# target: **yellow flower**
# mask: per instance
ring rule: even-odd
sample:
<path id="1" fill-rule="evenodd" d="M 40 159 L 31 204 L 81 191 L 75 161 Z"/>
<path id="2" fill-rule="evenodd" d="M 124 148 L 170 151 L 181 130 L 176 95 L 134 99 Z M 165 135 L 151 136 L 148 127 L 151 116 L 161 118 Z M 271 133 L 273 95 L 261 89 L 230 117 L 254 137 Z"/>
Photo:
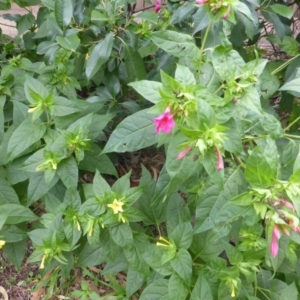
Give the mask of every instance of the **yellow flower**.
<path id="1" fill-rule="evenodd" d="M 114 214 L 118 214 L 119 212 L 123 212 L 123 208 L 121 207 L 125 204 L 123 202 L 119 201 L 116 199 L 115 198 L 112 204 L 108 204 L 107 206 L 113 210 Z"/>
<path id="2" fill-rule="evenodd" d="M 4 246 L 6 242 L 4 240 L 0 240 L 0 249 Z"/>
<path id="3" fill-rule="evenodd" d="M 41 263 L 39 268 L 42 269 L 44 269 L 45 266 L 44 265 L 46 256 L 45 258 L 45 255 L 43 255 Z"/>

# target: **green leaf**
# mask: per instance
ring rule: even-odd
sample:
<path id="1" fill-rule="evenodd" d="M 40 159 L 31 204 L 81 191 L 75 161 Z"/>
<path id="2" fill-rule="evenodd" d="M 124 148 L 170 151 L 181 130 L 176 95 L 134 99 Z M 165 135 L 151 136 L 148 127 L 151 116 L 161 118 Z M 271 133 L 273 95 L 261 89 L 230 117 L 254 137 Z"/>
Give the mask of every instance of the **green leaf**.
<path id="1" fill-rule="evenodd" d="M 108 141 L 102 153 L 117 152 L 127 152 L 134 151 L 150 146 L 158 142 L 158 137 L 155 133 L 155 126 L 153 122 L 154 116 L 148 113 L 148 109 L 145 109 L 129 116 L 122 121 L 116 128 L 113 132 Z"/>
<path id="2" fill-rule="evenodd" d="M 263 150 L 259 145 L 254 149 L 247 161 L 245 173 L 246 178 L 252 187 L 259 188 L 267 188 L 273 184 L 277 178 L 278 168 L 279 161 L 278 158 L 277 148 L 274 141 L 268 138 L 265 148 Z"/>
<path id="3" fill-rule="evenodd" d="M 114 226 L 109 228 L 109 230 L 111 237 L 118 246 L 123 247 L 129 246 L 133 244 L 133 240 L 132 231 L 129 225 L 127 224 L 118 224 L 120 225 Z"/>
<path id="4" fill-rule="evenodd" d="M 42 138 L 46 131 L 46 126 L 42 121 L 38 119 L 32 122 L 33 121 L 29 118 L 23 121 L 16 129 L 13 133 L 9 141 L 7 150 L 8 156 L 8 161 L 10 161 L 16 157 L 32 145 L 37 142 Z"/>
<path id="5" fill-rule="evenodd" d="M 182 6 L 179 6 L 174 12 L 170 21 L 170 24 L 176 24 L 181 22 L 191 16 L 195 9 L 195 5 L 192 3 L 185 2 Z"/>
<path id="6" fill-rule="evenodd" d="M 281 298 L 283 300 L 297 300 L 299 295 L 297 288 L 295 284 L 295 282 L 294 282 L 291 284 L 282 291 Z"/>
<path id="7" fill-rule="evenodd" d="M 269 9 L 270 10 L 261 10 L 261 12 L 263 16 L 268 22 L 272 23 L 275 29 L 276 33 L 279 37 L 282 40 L 285 35 L 285 26 L 281 21 L 277 14 L 273 12 Z"/>
<path id="8" fill-rule="evenodd" d="M 165 30 L 163 31 L 157 31 L 152 33 L 151 39 L 155 44 L 166 52 L 176 57 L 187 57 L 193 60 L 197 60 L 199 56 L 199 49 L 195 44 L 193 38 L 189 35 L 180 33 L 173 31 Z"/>
<path id="9" fill-rule="evenodd" d="M 58 25 L 63 29 L 68 26 L 71 21 L 73 14 L 73 1 L 71 0 L 55 0 L 55 4 L 54 8 L 55 18 Z"/>
<path id="10" fill-rule="evenodd" d="M 210 20 L 208 10 L 206 6 L 207 5 L 201 5 L 193 16 L 194 25 L 194 29 L 193 34 L 194 34 L 202 30 L 203 29 L 208 26 Z"/>
<path id="11" fill-rule="evenodd" d="M 288 36 L 285 36 L 282 41 L 279 45 L 281 50 L 285 52 L 289 55 L 291 56 L 295 56 L 298 55 L 299 51 L 298 50 L 299 45 L 297 41 L 297 40 L 292 37 Z"/>
<path id="12" fill-rule="evenodd" d="M 130 82 L 145 79 L 146 75 L 146 72 L 144 63 L 142 58 L 139 53 L 135 49 L 128 45 L 125 45 L 125 51 L 124 55 L 125 63 L 127 74 L 127 82 Z"/>
<path id="13" fill-rule="evenodd" d="M 297 79 L 294 79 L 290 81 L 285 84 L 278 90 L 283 91 L 295 92 L 300 93 L 300 78 L 295 78 Z"/>
<path id="14" fill-rule="evenodd" d="M 91 79 L 97 72 L 100 68 L 109 58 L 111 54 L 112 49 L 114 40 L 114 35 L 110 32 L 106 37 L 95 46 L 91 53 L 86 65 L 86 75 L 88 79 Z"/>
<path id="15" fill-rule="evenodd" d="M 92 146 L 92 150 L 90 151 L 85 151 L 84 158 L 79 164 L 79 169 L 91 172 L 96 172 L 96 170 L 103 174 L 108 174 L 113 175 L 118 178 L 118 175 L 113 163 L 112 162 L 107 155 L 103 154 L 100 154 L 102 150 L 97 145 L 93 144 Z"/>
<path id="16" fill-rule="evenodd" d="M 87 243 L 82 247 L 84 248 L 80 250 L 77 262 L 78 265 L 83 267 L 90 266 L 94 266 L 102 263 L 107 261 L 107 259 L 103 249 L 98 245 L 96 246 L 92 246 Z"/>
<path id="17" fill-rule="evenodd" d="M 168 300 L 169 298 L 168 284 L 168 280 L 166 279 L 158 279 L 149 284 L 143 291 L 139 299 L 142 300 Z"/>
<path id="18" fill-rule="evenodd" d="M 275 13 L 284 17 L 290 19 L 293 17 L 294 13 L 292 9 L 288 6 L 281 4 L 277 4 L 277 3 L 269 6 Z"/>
<path id="19" fill-rule="evenodd" d="M 32 77 L 27 77 L 27 78 L 24 84 L 24 88 L 26 97 L 28 101 L 32 104 L 34 104 L 43 103 L 45 98 L 46 99 L 49 95 L 49 91 L 46 88 L 41 82 L 37 80 Z"/>
<path id="20" fill-rule="evenodd" d="M 18 270 L 19 271 L 21 271 L 21 265 L 24 258 L 25 254 L 27 250 L 27 239 L 24 239 L 24 240 L 13 243 L 6 243 L 3 249 L 5 255 L 9 260 Z"/>
<path id="21" fill-rule="evenodd" d="M 77 34 L 72 34 L 74 35 L 66 36 L 68 37 L 58 36 L 57 35 L 56 40 L 59 45 L 68 50 L 75 52 L 78 47 L 80 43 L 80 39 L 78 38 Z"/>
<path id="22" fill-rule="evenodd" d="M 222 79 L 228 81 L 233 79 L 237 77 L 243 73 L 243 67 L 245 66 L 245 62 L 244 61 L 238 52 L 234 50 L 227 51 L 223 46 L 217 46 L 219 47 L 215 48 L 212 54 L 212 62 L 216 72 L 217 72 Z"/>
<path id="23" fill-rule="evenodd" d="M 46 184 L 44 172 L 36 172 L 31 175 L 31 176 L 29 180 L 28 190 L 27 191 L 27 206 L 31 205 L 33 203 L 38 200 L 42 197 L 57 183 L 58 179 L 58 177 L 54 177 L 50 184 L 48 185 Z"/>
<path id="24" fill-rule="evenodd" d="M 97 169 L 95 176 L 94 175 L 93 186 L 93 190 L 95 194 L 96 197 L 100 199 L 104 197 L 106 193 L 110 192 L 111 190 L 110 186 L 109 185 L 105 179 L 101 176 L 98 170 Z"/>
<path id="25" fill-rule="evenodd" d="M 19 204 L 19 199 L 17 194 L 8 181 L 7 182 L 4 178 L 0 177 L 0 205 L 5 204 Z"/>
<path id="26" fill-rule="evenodd" d="M 213 298 L 211 290 L 209 285 L 205 277 L 203 272 L 200 272 L 197 281 L 191 294 L 190 300 L 213 300 Z"/>
<path id="27" fill-rule="evenodd" d="M 130 267 L 129 267 L 126 278 L 126 297 L 129 299 L 142 285 L 145 280 L 145 275 L 144 275 L 141 273 Z"/>
<path id="28" fill-rule="evenodd" d="M 187 296 L 189 292 L 189 288 L 187 287 L 186 283 L 177 273 L 173 273 L 170 278 L 169 281 L 168 288 L 169 294 L 169 298 L 167 299 L 177 300 L 181 300 L 186 299 Z"/>
<path id="29" fill-rule="evenodd" d="M 77 188 L 78 180 L 78 168 L 76 160 L 73 156 L 70 156 L 70 157 L 61 161 L 58 165 L 57 170 L 57 174 L 64 184 L 68 189 L 75 189 Z"/>
<path id="30" fill-rule="evenodd" d="M 72 101 L 71 101 L 66 98 L 58 96 L 55 96 L 54 99 L 53 108 L 54 108 L 53 112 L 53 116 L 67 116 L 74 113 L 79 112 L 81 112 L 81 109 L 77 108 Z"/>
<path id="31" fill-rule="evenodd" d="M 128 84 L 129 86 L 133 87 L 136 91 L 146 99 L 151 102 L 155 104 L 162 100 L 162 98 L 159 91 L 162 87 L 162 84 L 159 82 L 145 80 L 141 80 L 141 81 L 132 82 Z"/>
<path id="32" fill-rule="evenodd" d="M 174 258 L 171 261 L 171 265 L 175 271 L 181 278 L 184 281 L 185 285 L 190 286 L 192 274 L 192 260 L 191 256 L 187 250 L 182 248 L 176 253 L 176 254 Z"/>
<path id="33" fill-rule="evenodd" d="M 177 64 L 176 70 L 175 73 L 175 79 L 179 82 L 185 86 L 192 85 L 196 85 L 196 81 L 194 76 L 193 74 L 188 67 Z"/>
<path id="34" fill-rule="evenodd" d="M 27 222 L 37 220 L 38 218 L 31 210 L 20 205 L 14 204 L 6 204 L 4 205 L 0 205 L 0 217 L 6 217 L 6 224 L 18 224 L 23 222 Z"/>
<path id="35" fill-rule="evenodd" d="M 175 229 L 174 229 L 170 235 L 170 236 L 174 242 L 177 248 L 181 248 L 188 249 L 190 246 L 192 242 L 194 232 L 191 223 L 187 222 L 183 222 L 185 223 L 179 223 Z M 172 200 L 168 203 L 172 202 L 173 198 Z"/>

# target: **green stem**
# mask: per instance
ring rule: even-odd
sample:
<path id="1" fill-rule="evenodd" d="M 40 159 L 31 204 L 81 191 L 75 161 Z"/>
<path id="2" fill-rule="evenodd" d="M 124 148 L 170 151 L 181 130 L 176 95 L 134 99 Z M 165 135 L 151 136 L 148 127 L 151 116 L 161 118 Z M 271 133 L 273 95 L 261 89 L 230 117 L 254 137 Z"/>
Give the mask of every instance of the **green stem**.
<path id="1" fill-rule="evenodd" d="M 265 299 L 272 300 L 265 294 L 267 293 L 264 293 L 262 288 L 258 287 L 256 288 L 259 289 L 262 294 L 267 298 Z"/>
<path id="2" fill-rule="evenodd" d="M 213 93 L 216 94 L 223 88 L 223 84 Z"/>
<path id="3" fill-rule="evenodd" d="M 297 55 L 286 62 L 280 66 L 276 69 L 271 72 L 272 75 L 274 75 L 283 69 L 287 66 L 295 59 L 300 56 L 300 54 Z"/>
<path id="4" fill-rule="evenodd" d="M 300 136 L 296 135 L 286 134 L 284 134 L 284 137 L 291 138 L 300 139 Z"/>
<path id="5" fill-rule="evenodd" d="M 206 29 L 205 34 L 203 38 L 202 44 L 201 45 L 199 58 L 200 62 L 200 67 L 202 63 L 202 58 L 204 50 L 204 48 L 208 35 L 208 34 L 210 30 L 210 28 L 213 22 L 211 21 L 210 21 Z M 199 70 L 200 72 L 200 69 Z"/>
<path id="6" fill-rule="evenodd" d="M 290 126 L 291 127 L 300 120 L 300 116 L 297 118 L 287 126 L 284 130 L 285 131 L 289 130 Z"/>
<path id="7" fill-rule="evenodd" d="M 262 139 L 267 137 L 267 135 L 262 135 L 262 136 L 247 138 L 243 141 L 245 142 L 249 142 L 255 140 Z"/>

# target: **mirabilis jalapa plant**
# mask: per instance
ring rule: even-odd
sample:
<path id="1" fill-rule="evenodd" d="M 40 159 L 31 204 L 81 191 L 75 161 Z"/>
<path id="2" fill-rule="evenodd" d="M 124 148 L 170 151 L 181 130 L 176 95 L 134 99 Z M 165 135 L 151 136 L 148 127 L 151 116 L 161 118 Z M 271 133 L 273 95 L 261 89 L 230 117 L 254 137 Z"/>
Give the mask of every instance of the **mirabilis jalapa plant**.
<path id="1" fill-rule="evenodd" d="M 169 1 L 165 6 L 156 0 L 154 11 L 139 13 L 140 23 L 136 22 L 129 9 L 134 1 L 96 1 L 46 0 L 36 21 L 32 15 L 17 17 L 19 36 L 4 49 L 0 84 L 1 125 L 0 130 L 1 163 L 0 184 L 4 196 L 0 196 L 0 246 L 8 258 L 20 269 L 29 236 L 35 249 L 28 261 L 39 263 L 40 269 L 63 282 L 69 280 L 71 268 L 106 264 L 100 274 L 111 278 L 120 271 L 126 274 L 126 286 L 117 287 L 113 297 L 129 299 L 134 295 L 139 299 L 189 299 L 193 300 L 230 299 L 298 299 L 299 253 L 300 179 L 298 117 L 297 102 L 292 108 L 283 106 L 299 96 L 298 46 L 287 27 L 292 11 L 285 3 L 246 1 Z M 115 153 L 136 151 L 156 144 L 165 150 L 166 160 L 159 174 L 154 170 L 154 177 L 144 166 L 138 187 L 131 187 L 130 172 L 109 185 L 103 174 L 118 175 L 111 160 L 116 161 Z M 258 10 L 268 22 L 274 23 L 276 34 L 267 37 L 293 57 L 284 61 L 270 62 L 260 57 L 260 52 L 255 45 L 264 21 L 258 18 Z M 289 109 L 288 123 L 281 122 L 278 113 Z M 280 106 L 269 105 L 272 95 L 282 98 Z M 21 5 L 40 4 L 37 0 L 16 1 Z M 116 114 L 123 119 L 117 126 L 111 121 Z M 86 171 L 94 174 L 92 180 L 85 179 Z M 41 212 L 38 218 L 33 211 Z M 83 96 L 90 92 L 88 100 Z"/>

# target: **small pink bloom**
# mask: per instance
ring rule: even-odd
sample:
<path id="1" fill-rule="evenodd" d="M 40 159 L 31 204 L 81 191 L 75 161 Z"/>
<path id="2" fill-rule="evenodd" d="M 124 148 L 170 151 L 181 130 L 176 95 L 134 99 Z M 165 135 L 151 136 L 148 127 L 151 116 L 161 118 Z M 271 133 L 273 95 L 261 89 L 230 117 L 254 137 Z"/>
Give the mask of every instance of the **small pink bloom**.
<path id="1" fill-rule="evenodd" d="M 175 125 L 175 123 L 173 119 L 173 115 L 170 114 L 170 107 L 168 106 L 163 114 L 154 119 L 154 123 L 156 126 L 156 134 L 157 134 L 161 131 L 165 133 L 170 134 L 172 129 Z"/>
<path id="2" fill-rule="evenodd" d="M 226 13 L 221 17 L 225 20 L 229 17 L 230 10 L 230 6 L 228 6 Z"/>
<path id="3" fill-rule="evenodd" d="M 178 160 L 182 159 L 184 157 L 191 151 L 192 147 L 190 147 L 192 146 L 188 147 L 182 151 L 178 154 L 177 159 Z"/>
<path id="4" fill-rule="evenodd" d="M 156 0 L 155 7 L 155 12 L 157 13 L 161 10 L 162 6 L 161 1 L 160 0 Z"/>
<path id="5" fill-rule="evenodd" d="M 289 208 L 294 211 L 295 211 L 295 208 L 293 204 L 283 199 L 279 199 L 280 203 L 288 208 Z"/>
<path id="6" fill-rule="evenodd" d="M 208 1 L 206 0 L 196 0 L 196 4 L 197 4 L 201 5 L 206 3 Z"/>
<path id="7" fill-rule="evenodd" d="M 277 224 L 275 224 L 272 232 L 271 247 L 270 251 L 272 256 L 275 257 L 277 256 L 279 250 L 279 246 L 278 241 L 280 237 L 280 230 Z"/>
<path id="8" fill-rule="evenodd" d="M 216 147 L 217 158 L 218 160 L 217 166 L 217 170 L 222 170 L 224 169 L 224 165 L 222 155 L 218 147 Z"/>

